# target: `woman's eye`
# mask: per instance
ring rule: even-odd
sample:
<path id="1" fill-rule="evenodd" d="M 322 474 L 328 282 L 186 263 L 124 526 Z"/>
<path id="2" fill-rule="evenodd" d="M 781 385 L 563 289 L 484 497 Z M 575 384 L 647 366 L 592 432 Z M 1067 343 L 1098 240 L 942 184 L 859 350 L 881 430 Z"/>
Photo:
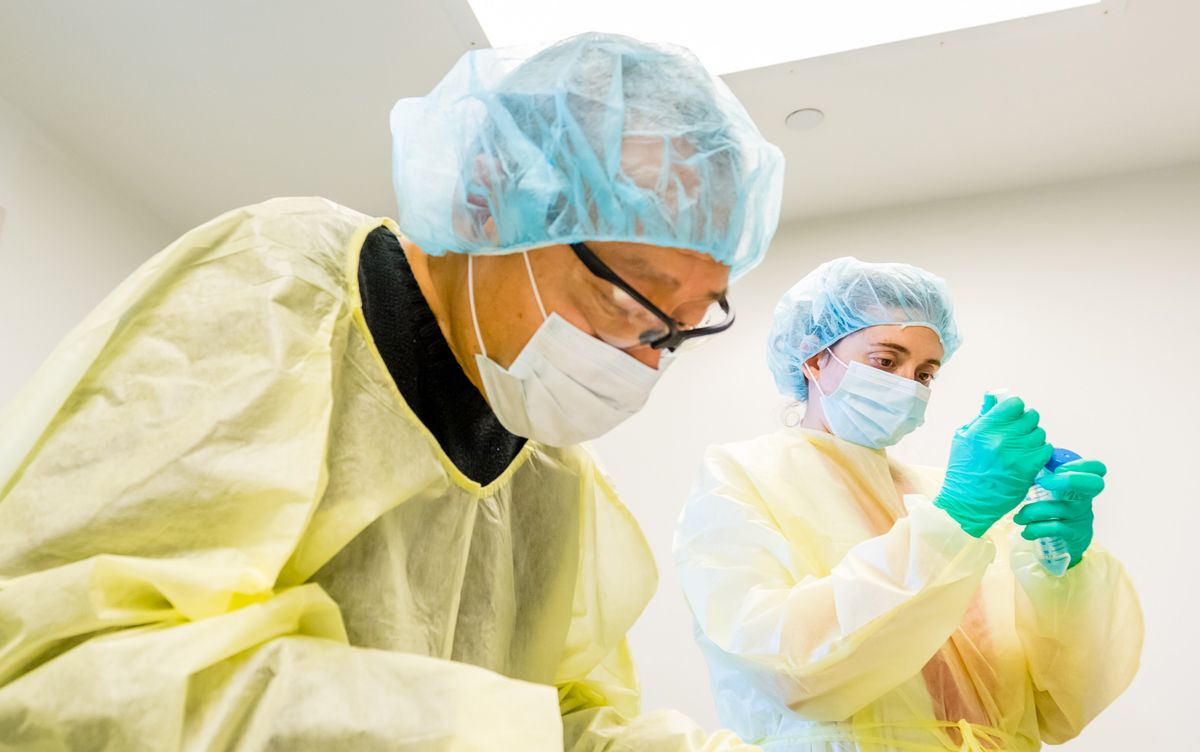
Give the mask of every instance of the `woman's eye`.
<path id="1" fill-rule="evenodd" d="M 933 374 L 929 373 L 921 373 L 917 375 L 920 383 L 925 384 L 932 382 L 933 378 Z"/>
<path id="2" fill-rule="evenodd" d="M 894 361 L 889 358 L 882 358 L 876 357 L 874 359 L 876 364 L 881 368 L 886 369 L 891 369 L 894 365 Z"/>

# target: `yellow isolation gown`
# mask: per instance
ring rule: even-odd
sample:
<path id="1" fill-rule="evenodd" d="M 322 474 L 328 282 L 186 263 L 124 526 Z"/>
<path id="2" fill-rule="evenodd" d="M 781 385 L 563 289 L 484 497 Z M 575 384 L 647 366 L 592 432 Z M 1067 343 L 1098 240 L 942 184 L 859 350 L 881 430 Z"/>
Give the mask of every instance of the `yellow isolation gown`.
<path id="1" fill-rule="evenodd" d="M 63 341 L 33 381 L 0 418 L 0 750 L 556 750 L 746 750 L 728 731 L 707 736 L 681 715 L 665 711 L 638 716 L 638 688 L 624 636 L 656 588 L 656 571 L 640 530 L 586 450 L 527 444 L 503 475 L 482 488 L 457 470 L 397 392 L 365 326 L 357 288 L 357 254 L 371 229 L 395 226 L 318 199 L 279 199 L 232 211 L 188 233 L 138 269 Z"/>
<path id="2" fill-rule="evenodd" d="M 1134 589 L 1121 564 L 1096 544 L 1062 579 L 1048 575 L 1009 518 L 997 523 L 983 539 L 974 538 L 931 502 L 941 485 L 941 472 L 902 465 L 885 454 L 817 431 L 792 428 L 742 443 L 710 448 L 696 491 L 682 514 L 675 540 L 675 560 L 695 620 L 697 639 L 706 658 L 722 724 L 767 750 L 798 752 L 988 750 L 1027 751 L 1071 739 L 1129 685 L 1137 669 L 1143 637 L 1142 615 Z"/>

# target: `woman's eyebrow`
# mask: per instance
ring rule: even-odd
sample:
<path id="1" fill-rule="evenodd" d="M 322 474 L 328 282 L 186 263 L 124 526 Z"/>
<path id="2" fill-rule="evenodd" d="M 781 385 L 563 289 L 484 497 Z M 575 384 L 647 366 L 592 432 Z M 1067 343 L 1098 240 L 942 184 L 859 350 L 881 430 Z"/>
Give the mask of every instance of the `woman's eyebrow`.
<path id="1" fill-rule="evenodd" d="M 902 354 L 911 356 L 911 351 L 906 347 L 897 343 L 889 341 L 881 341 L 871 343 L 870 347 L 880 347 L 894 350 Z M 931 358 L 924 362 L 940 367 L 942 364 L 940 360 Z"/>

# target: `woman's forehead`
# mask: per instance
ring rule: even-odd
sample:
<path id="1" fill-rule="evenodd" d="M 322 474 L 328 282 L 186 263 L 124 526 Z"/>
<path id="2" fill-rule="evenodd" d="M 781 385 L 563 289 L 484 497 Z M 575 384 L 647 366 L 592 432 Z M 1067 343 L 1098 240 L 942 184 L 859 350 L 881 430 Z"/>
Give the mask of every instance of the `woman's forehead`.
<path id="1" fill-rule="evenodd" d="M 940 358 L 944 350 L 939 334 L 926 324 L 887 324 L 868 327 L 848 336 L 856 345 L 864 347 L 879 346 L 889 346 L 910 351 L 916 355 Z"/>

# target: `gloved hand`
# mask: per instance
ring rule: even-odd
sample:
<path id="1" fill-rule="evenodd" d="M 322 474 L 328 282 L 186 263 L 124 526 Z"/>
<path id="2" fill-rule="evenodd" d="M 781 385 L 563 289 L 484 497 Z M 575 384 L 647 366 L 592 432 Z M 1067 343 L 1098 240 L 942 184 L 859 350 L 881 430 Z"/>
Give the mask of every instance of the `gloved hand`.
<path id="1" fill-rule="evenodd" d="M 1014 518 L 1014 522 L 1025 527 L 1020 534 L 1029 541 L 1045 537 L 1057 537 L 1064 540 L 1071 555 L 1070 569 L 1080 562 L 1092 539 L 1093 521 L 1092 501 L 1105 487 L 1104 475 L 1108 471 L 1103 463 L 1093 460 L 1077 460 L 1060 466 L 1054 473 L 1045 476 L 1037 481 L 1040 486 L 1053 494 L 1053 500 L 1031 503 L 1022 508 Z"/>
<path id="2" fill-rule="evenodd" d="M 1047 444 L 1045 431 L 1038 426 L 1039 416 L 1035 410 L 1026 411 L 1024 401 L 1013 396 L 997 404 L 995 396 L 987 395 L 979 416 L 955 432 L 943 486 L 933 503 L 948 512 L 971 536 L 980 537 L 998 520 L 1018 505 L 1025 497 L 1037 474 L 1051 458 L 1053 448 Z"/>

